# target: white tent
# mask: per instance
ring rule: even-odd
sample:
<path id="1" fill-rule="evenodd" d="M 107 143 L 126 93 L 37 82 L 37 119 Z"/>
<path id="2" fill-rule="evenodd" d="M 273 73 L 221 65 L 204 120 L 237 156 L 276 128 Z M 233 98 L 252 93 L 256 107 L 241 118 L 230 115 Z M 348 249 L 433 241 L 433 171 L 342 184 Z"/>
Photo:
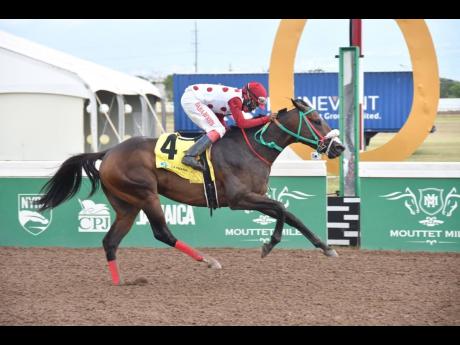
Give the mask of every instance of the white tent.
<path id="1" fill-rule="evenodd" d="M 0 30 L 0 120 L 3 125 L 0 128 L 0 157 L 10 157 L 6 150 L 14 150 L 25 145 L 23 141 L 16 146 L 3 135 L 26 124 L 17 122 L 25 122 L 36 127 L 39 122 L 45 128 L 50 125 L 56 133 L 56 128 L 63 130 L 66 141 L 73 141 L 75 145 L 70 144 L 66 151 L 82 149 L 81 140 L 85 141 L 83 120 L 85 110 L 90 119 L 88 129 L 92 138 L 99 138 L 102 117 L 109 125 L 119 142 L 132 133 L 125 132 L 125 109 L 134 109 L 137 113 L 139 130 L 135 134 L 150 135 L 152 126 L 164 131 L 151 103 L 163 100 L 158 88 L 145 80 L 115 71 L 88 61 L 83 60 L 10 34 Z M 117 107 L 112 111 L 96 105 L 116 100 Z M 90 140 L 92 151 L 97 151 L 99 147 L 98 140 Z M 24 136 L 31 137 L 31 130 L 25 130 Z M 47 134 L 42 131 L 40 135 L 42 141 Z M 137 103 L 130 107 L 126 107 L 126 103 Z M 71 128 L 63 129 L 58 126 L 66 125 Z M 5 128 L 7 123 L 12 128 Z M 24 137 L 26 144 L 31 144 Z M 98 109 L 103 111 L 98 115 Z M 69 134 L 73 129 L 75 133 Z"/>

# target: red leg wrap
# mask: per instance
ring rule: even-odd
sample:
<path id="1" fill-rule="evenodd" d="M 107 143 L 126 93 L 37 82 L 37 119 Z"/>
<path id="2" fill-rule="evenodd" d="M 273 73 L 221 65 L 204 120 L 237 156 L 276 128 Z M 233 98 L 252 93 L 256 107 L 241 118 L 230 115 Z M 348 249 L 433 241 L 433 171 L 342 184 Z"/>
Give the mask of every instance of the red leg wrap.
<path id="1" fill-rule="evenodd" d="M 203 259 L 203 257 L 194 249 L 189 246 L 185 243 L 178 240 L 177 242 L 176 240 L 175 248 L 181 251 L 190 256 L 194 259 L 198 261 L 202 261 Z"/>
<path id="2" fill-rule="evenodd" d="M 118 285 L 120 282 L 120 281 L 116 260 L 111 260 L 113 261 L 108 261 L 109 270 L 111 274 L 112 280 L 114 284 L 114 285 Z"/>

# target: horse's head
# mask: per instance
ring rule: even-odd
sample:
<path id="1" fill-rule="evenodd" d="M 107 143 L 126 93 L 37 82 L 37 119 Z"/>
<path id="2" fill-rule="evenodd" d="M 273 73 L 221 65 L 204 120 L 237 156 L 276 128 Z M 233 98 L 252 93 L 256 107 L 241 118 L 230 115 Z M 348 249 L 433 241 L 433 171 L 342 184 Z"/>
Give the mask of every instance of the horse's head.
<path id="1" fill-rule="evenodd" d="M 300 99 L 290 99 L 295 107 L 296 108 L 288 112 L 290 113 L 295 112 L 296 116 L 289 116 L 286 120 L 285 127 L 299 136 L 298 141 L 305 143 L 321 154 L 326 154 L 330 158 L 337 158 L 345 149 L 338 138 L 339 134 L 339 130 L 332 130 L 327 123 L 316 110 L 309 107 L 307 103 Z"/>

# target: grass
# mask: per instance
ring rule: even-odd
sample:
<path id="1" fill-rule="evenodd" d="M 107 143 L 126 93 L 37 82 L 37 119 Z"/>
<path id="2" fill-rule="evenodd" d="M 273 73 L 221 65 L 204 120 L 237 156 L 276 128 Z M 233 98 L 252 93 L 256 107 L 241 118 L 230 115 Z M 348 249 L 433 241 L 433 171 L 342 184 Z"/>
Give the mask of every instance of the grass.
<path id="1" fill-rule="evenodd" d="M 453 161 L 460 162 L 460 114 L 438 114 L 435 121 L 436 131 L 429 134 L 425 141 L 410 157 L 405 160 L 407 162 L 446 162 Z M 368 150 L 372 150 L 383 145 L 394 137 L 395 133 L 379 133 L 371 139 Z M 339 188 L 339 177 L 330 175 L 328 181 L 328 194 L 335 193 Z"/>
<path id="2" fill-rule="evenodd" d="M 460 161 L 460 114 L 453 115 L 438 115 L 435 122 L 436 130 L 434 133 L 429 134 L 425 141 L 406 161 Z M 372 139 L 369 149 L 373 149 L 382 145 L 390 140 L 395 134 L 393 133 L 379 133 Z"/>

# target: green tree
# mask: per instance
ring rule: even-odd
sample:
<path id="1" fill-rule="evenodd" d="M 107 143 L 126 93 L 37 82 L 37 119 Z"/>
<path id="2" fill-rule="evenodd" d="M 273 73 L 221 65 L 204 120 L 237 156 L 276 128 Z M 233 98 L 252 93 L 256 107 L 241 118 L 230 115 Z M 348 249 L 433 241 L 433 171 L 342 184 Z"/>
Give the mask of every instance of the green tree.
<path id="1" fill-rule="evenodd" d="M 460 83 L 457 82 L 449 87 L 448 94 L 448 98 L 460 98 Z"/>
<path id="2" fill-rule="evenodd" d="M 444 78 L 440 78 L 440 97 L 443 98 L 460 98 L 460 82 L 458 81 L 453 80 Z"/>
<path id="3" fill-rule="evenodd" d="M 163 81 L 164 86 L 165 88 L 166 96 L 168 100 L 172 100 L 173 98 L 173 75 L 168 75 Z"/>

